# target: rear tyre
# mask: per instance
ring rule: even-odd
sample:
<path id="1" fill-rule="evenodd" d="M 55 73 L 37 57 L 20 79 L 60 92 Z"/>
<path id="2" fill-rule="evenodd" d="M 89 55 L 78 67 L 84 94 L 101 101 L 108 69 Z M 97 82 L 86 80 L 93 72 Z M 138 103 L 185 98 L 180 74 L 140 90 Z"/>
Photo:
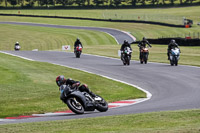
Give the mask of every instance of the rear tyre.
<path id="1" fill-rule="evenodd" d="M 71 111 L 77 114 L 83 114 L 84 113 L 84 109 L 82 104 L 81 104 L 80 100 L 74 97 L 71 97 L 67 99 L 66 102 L 67 105 Z"/>

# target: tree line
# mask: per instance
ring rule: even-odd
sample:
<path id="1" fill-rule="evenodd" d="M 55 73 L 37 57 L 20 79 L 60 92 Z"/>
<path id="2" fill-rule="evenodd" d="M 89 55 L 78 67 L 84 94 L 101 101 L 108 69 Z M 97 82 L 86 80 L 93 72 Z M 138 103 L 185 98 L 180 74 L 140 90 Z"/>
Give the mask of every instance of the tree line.
<path id="1" fill-rule="evenodd" d="M 8 5 L 8 3 L 14 7 L 17 5 L 22 7 L 26 6 L 28 7 L 32 7 L 36 5 L 40 7 L 47 6 L 45 7 L 51 6 L 55 6 L 53 7 L 60 6 L 64 6 L 62 7 L 69 6 L 106 6 L 119 6 L 123 5 L 130 6 L 142 5 L 143 6 L 148 4 L 149 5 L 167 5 L 165 4 L 174 5 L 175 3 L 178 4 L 182 5 L 185 4 L 191 4 L 195 2 L 197 2 L 197 0 L 0 0 L 0 4 L 4 2 L 5 2 L 5 7 L 9 6 Z"/>

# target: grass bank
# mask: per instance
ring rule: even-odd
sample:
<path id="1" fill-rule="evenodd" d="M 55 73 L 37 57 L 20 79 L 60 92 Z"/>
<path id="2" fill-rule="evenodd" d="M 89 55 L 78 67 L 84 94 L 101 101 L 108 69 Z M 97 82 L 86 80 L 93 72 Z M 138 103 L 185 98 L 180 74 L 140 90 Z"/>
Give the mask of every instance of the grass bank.
<path id="1" fill-rule="evenodd" d="M 59 75 L 63 75 L 79 81 L 88 85 L 93 92 L 100 95 L 105 98 L 109 102 L 125 99 L 130 99 L 146 97 L 145 93 L 131 86 L 124 84 L 92 74 L 90 74 L 81 71 L 59 66 L 41 62 L 30 61 L 4 54 L 0 53 L 0 71 L 1 75 L 0 82 L 0 118 L 11 116 L 28 115 L 28 114 L 49 112 L 54 111 L 66 110 L 67 106 L 59 100 L 59 91 L 57 86 L 55 82 L 55 78 Z M 104 84 L 102 87 L 102 83 Z"/>
<path id="2" fill-rule="evenodd" d="M 56 16 L 74 17 L 89 18 L 107 19 L 132 20 L 140 20 L 162 22 L 176 24 L 182 24 L 182 20 L 184 16 L 185 17 L 193 20 L 195 24 L 199 21 L 199 15 L 200 11 L 199 10 L 199 6 L 192 6 L 190 7 L 185 7 L 173 8 L 175 7 L 169 8 L 158 8 L 138 9 L 105 9 L 85 10 L 75 10 L 71 9 L 66 10 L 62 9 L 56 10 L 33 10 L 29 9 L 11 10 L 0 10 L 0 13 L 17 14 L 21 13 L 19 14 L 31 15 L 35 15 Z"/>
<path id="3" fill-rule="evenodd" d="M 0 125 L 0 130 L 7 133 L 14 132 L 19 133 L 17 132 L 24 133 L 41 133 L 45 132 L 52 133 L 56 132 L 63 133 L 67 132 L 72 133 L 94 132 L 97 133 L 111 133 L 115 132 L 120 133 L 160 133 L 158 132 L 167 133 L 200 133 L 200 110 L 189 110 L 191 111 L 185 110 L 187 111 L 182 111 L 160 112 L 153 113 L 135 114 L 127 115 L 111 116 L 105 117 L 89 118 L 70 120 L 65 120 L 46 122 L 27 123 L 19 124 Z"/>
<path id="4" fill-rule="evenodd" d="M 103 27 L 119 29 L 120 30 L 126 31 L 133 35 L 137 40 L 141 40 L 144 36 L 148 38 L 170 37 L 184 37 L 189 35 L 189 34 L 193 36 L 193 34 L 197 34 L 200 30 L 200 26 L 197 26 L 196 24 L 191 28 L 178 28 L 170 27 L 155 25 L 146 24 L 132 23 L 128 23 L 110 22 L 106 22 L 92 21 L 84 20 L 64 19 L 59 19 L 41 18 L 21 17 L 14 17 L 8 16 L 10 17 L 0 16 L 0 20 L 3 21 L 10 21 L 29 22 L 37 23 L 54 24 L 63 25 L 82 26 L 102 27 Z"/>
<path id="5" fill-rule="evenodd" d="M 73 44 L 77 37 L 80 38 L 84 46 L 83 53 L 85 53 L 119 58 L 117 51 L 121 48 L 112 37 L 105 33 L 95 31 L 81 30 L 60 29 L 58 28 L 36 27 L 30 26 L 10 25 L 2 24 L 0 27 L 2 31 L 0 34 L 1 38 L 0 39 L 0 50 L 13 50 L 14 43 L 19 40 L 22 50 L 30 50 L 34 49 L 43 50 L 61 50 L 62 45 L 70 45 L 73 50 Z M 180 47 L 182 52 L 180 60 L 180 64 L 200 66 L 200 47 Z M 155 62 L 170 63 L 167 59 L 167 45 L 160 45 L 152 44 L 153 47 L 150 49 L 149 61 Z M 137 44 L 132 45 L 133 50 L 132 57 L 133 60 L 138 60 L 139 56 Z"/>
<path id="6" fill-rule="evenodd" d="M 64 45 L 71 45 L 72 48 L 77 37 L 81 39 L 81 42 L 85 45 L 83 46 L 88 46 L 92 45 L 93 46 L 100 45 L 102 46 L 108 44 L 115 44 L 117 43 L 114 38 L 107 34 L 102 32 L 85 30 L 64 29 L 56 28 L 37 27 L 31 26 L 12 25 L 2 24 L 1 24 L 0 27 L 1 30 L 0 35 L 1 36 L 0 41 L 0 49 L 3 50 L 14 50 L 14 45 L 17 40 L 20 44 L 22 48 L 22 50 L 31 50 L 35 49 L 44 50 L 48 50 L 61 49 L 63 44 Z"/>

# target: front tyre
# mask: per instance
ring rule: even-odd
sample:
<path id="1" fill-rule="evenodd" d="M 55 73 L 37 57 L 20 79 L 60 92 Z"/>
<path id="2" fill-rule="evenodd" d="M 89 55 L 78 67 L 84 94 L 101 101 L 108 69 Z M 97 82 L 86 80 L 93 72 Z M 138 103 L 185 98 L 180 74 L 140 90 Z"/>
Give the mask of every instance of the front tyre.
<path id="1" fill-rule="evenodd" d="M 176 56 L 174 63 L 175 61 L 175 66 L 179 65 L 178 64 L 178 61 Z"/>
<path id="2" fill-rule="evenodd" d="M 127 65 L 130 65 L 130 56 L 128 56 L 127 59 Z"/>
<path id="3" fill-rule="evenodd" d="M 71 97 L 67 99 L 66 102 L 67 105 L 71 111 L 77 114 L 83 114 L 84 113 L 84 109 L 82 104 L 81 104 L 80 100 L 74 97 Z"/>
<path id="4" fill-rule="evenodd" d="M 96 109 L 101 112 L 106 112 L 108 109 L 108 103 L 101 97 L 102 100 L 100 101 L 96 101 Z M 100 97 L 99 95 L 98 97 Z"/>

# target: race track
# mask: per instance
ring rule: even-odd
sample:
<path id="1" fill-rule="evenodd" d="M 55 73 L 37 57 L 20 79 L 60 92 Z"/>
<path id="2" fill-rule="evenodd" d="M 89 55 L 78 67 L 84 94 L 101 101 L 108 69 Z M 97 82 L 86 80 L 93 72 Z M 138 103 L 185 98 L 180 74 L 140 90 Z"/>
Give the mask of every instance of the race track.
<path id="1" fill-rule="evenodd" d="M 200 109 L 200 81 L 199 83 L 200 75 L 200 68 L 198 67 L 185 66 L 181 65 L 176 67 L 174 65 L 173 67 L 168 64 L 156 63 L 150 63 L 141 65 L 138 61 L 131 61 L 130 66 L 123 66 L 121 61 L 118 59 L 96 56 L 83 54 L 80 58 L 75 58 L 73 53 L 49 51 L 3 51 L 15 55 L 21 56 L 38 61 L 52 63 L 75 68 L 91 72 L 97 74 L 102 75 L 119 80 L 132 84 L 136 85 L 150 92 L 152 95 L 151 99 L 141 103 L 121 108 L 110 109 L 106 112 L 100 113 L 87 113 L 83 115 L 71 115 L 59 116 L 43 117 L 24 119 L 19 120 L 15 121 L 8 121 L 0 122 L 0 124 L 15 123 L 28 122 L 45 121 L 56 120 L 71 119 L 91 117 L 116 115 L 125 114 L 139 113 L 161 111 L 175 110 L 188 109 Z"/>

